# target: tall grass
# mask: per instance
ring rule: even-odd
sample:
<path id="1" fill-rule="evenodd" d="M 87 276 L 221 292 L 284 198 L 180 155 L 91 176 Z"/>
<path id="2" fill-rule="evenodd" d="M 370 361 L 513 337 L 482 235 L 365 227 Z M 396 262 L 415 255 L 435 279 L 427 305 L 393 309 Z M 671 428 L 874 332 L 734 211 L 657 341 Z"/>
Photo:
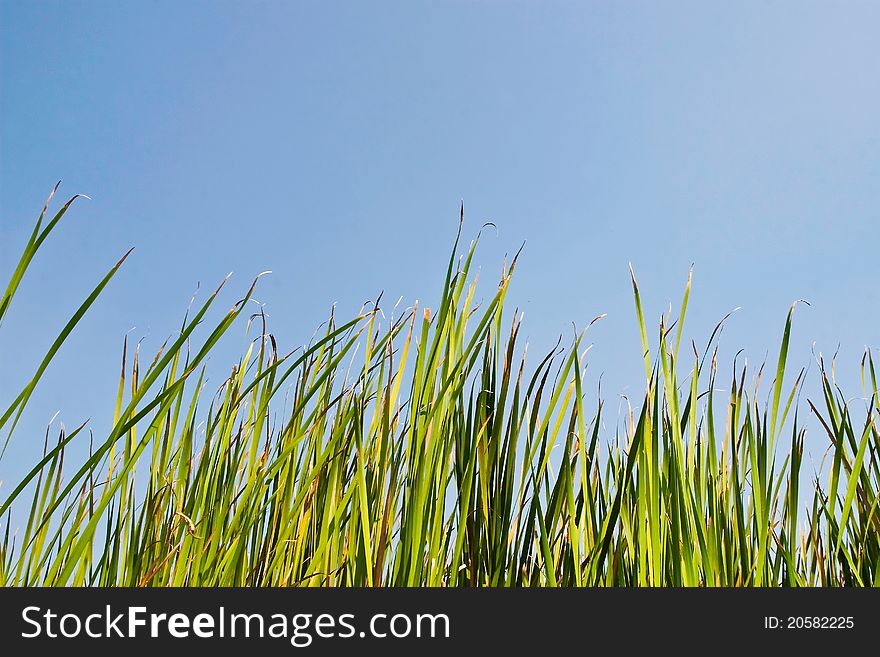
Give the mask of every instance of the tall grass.
<path id="1" fill-rule="evenodd" d="M 822 397 L 802 408 L 797 396 L 803 378 L 786 372 L 792 312 L 786 318 L 775 370 L 754 378 L 770 381 L 766 392 L 747 384 L 746 368 L 738 368 L 726 394 L 716 392 L 716 331 L 702 351 L 681 347 L 690 281 L 677 317 L 667 317 L 649 340 L 635 276 L 632 285 L 645 363 L 645 395 L 609 436 L 603 428 L 604 405 L 584 391 L 585 352 L 582 332 L 566 347 L 528 360 L 518 344 L 521 317 L 502 312 L 517 259 L 506 265 L 490 300 L 475 304 L 476 280 L 470 277 L 476 241 L 462 250 L 456 237 L 438 307 L 385 315 L 378 304 L 348 320 L 332 316 L 310 344 L 281 355 L 262 315 L 246 316 L 254 285 L 230 310 L 208 325 L 219 289 L 186 317 L 180 329 L 149 362 L 124 347 L 113 422 L 108 433 L 90 438 L 85 425 L 57 435 L 25 478 L 6 487 L 0 511 L 6 525 L 0 546 L 0 584 L 11 585 L 497 586 L 871 586 L 880 583 L 880 476 L 877 380 L 870 352 L 860 364 L 868 399 L 853 409 L 823 366 L 820 370 Z M 112 267 L 63 329 L 21 392 L 2 412 L 0 430 L 7 441 L 48 364 L 123 261 Z M 801 493 L 804 432 L 798 413 L 814 415 L 829 443 L 827 474 L 810 482 L 806 501 Z M 204 387 L 205 359 L 234 327 L 250 336 L 242 356 L 213 396 Z M 48 221 L 42 213 L 0 303 L 1 322 L 36 252 L 74 199 Z M 70 445 L 91 441 L 88 456 L 73 464 L 63 462 Z"/>

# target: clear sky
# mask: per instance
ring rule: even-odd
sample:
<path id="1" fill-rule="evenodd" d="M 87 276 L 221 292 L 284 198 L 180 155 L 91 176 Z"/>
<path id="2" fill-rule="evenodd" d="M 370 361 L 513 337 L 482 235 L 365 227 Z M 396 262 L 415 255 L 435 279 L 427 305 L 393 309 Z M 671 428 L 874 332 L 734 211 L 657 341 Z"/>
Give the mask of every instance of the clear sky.
<path id="1" fill-rule="evenodd" d="M 97 431 L 108 427 L 124 334 L 144 341 L 149 354 L 176 329 L 198 283 L 204 291 L 235 271 L 227 301 L 235 300 L 256 273 L 273 270 L 258 292 L 283 347 L 305 342 L 335 301 L 344 315 L 384 290 L 387 299 L 435 301 L 463 198 L 468 238 L 489 219 L 497 224 L 478 252 L 487 296 L 494 287 L 503 256 L 527 242 L 509 300 L 523 309 L 530 350 L 544 351 L 601 312 L 609 316 L 592 331 L 591 378 L 602 374 L 606 396 L 641 393 L 644 380 L 627 267 L 632 261 L 652 323 L 671 302 L 677 305 L 691 262 L 696 267 L 687 334 L 703 345 L 716 321 L 739 305 L 721 341 L 725 363 L 742 347 L 752 363 L 776 354 L 786 310 L 799 297 L 813 305 L 797 310 L 791 367 L 810 366 L 813 346 L 828 355 L 840 345 L 838 372 L 856 396 L 858 363 L 865 345 L 880 347 L 877 258 L 880 169 L 880 3 L 874 2 L 308 2 L 16 2 L 2 0 L 0 14 L 0 276 L 5 283 L 51 185 L 62 178 L 61 196 L 86 193 L 34 264 L 0 332 L 0 398 L 6 403 L 19 391 L 56 333 L 99 277 L 132 245 L 135 253 L 60 354 L 45 378 L 0 470 L 0 480 L 34 459 L 44 426 L 56 410 L 69 428 L 90 416 Z"/>

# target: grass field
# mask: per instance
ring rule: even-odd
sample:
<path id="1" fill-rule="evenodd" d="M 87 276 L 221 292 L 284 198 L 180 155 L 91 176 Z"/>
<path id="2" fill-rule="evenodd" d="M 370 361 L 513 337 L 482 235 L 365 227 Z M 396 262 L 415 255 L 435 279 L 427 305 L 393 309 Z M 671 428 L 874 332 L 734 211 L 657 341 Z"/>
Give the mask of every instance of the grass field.
<path id="1" fill-rule="evenodd" d="M 5 482 L 0 493 L 5 530 L 0 539 L 0 583 L 9 586 L 64 585 L 176 586 L 192 585 L 317 586 L 870 586 L 880 584 L 880 434 L 877 380 L 870 352 L 860 364 L 865 400 L 849 404 L 828 370 L 820 369 L 822 399 L 797 400 L 802 377 L 785 370 L 792 313 L 787 318 L 774 370 L 754 377 L 766 387 L 748 385 L 744 367 L 716 393 L 716 336 L 699 352 L 681 343 L 690 283 L 677 313 L 655 328 L 645 325 L 635 276 L 631 287 L 644 350 L 645 391 L 614 435 L 603 435 L 603 404 L 583 391 L 584 333 L 563 349 L 526 356 L 518 343 L 520 318 L 503 310 L 517 258 L 508 263 L 489 300 L 477 305 L 471 268 L 476 242 L 463 249 L 456 238 L 437 307 L 387 315 L 379 302 L 351 319 L 331 316 L 310 344 L 289 354 L 280 354 L 262 316 L 246 314 L 254 286 L 213 325 L 206 326 L 220 289 L 195 309 L 152 359 L 124 348 L 112 429 L 90 438 L 86 425 L 48 438 L 42 457 L 20 482 Z M 15 439 L 18 420 L 53 357 L 119 269 L 124 257 L 90 293 L 32 372 L 3 372 L 23 381 L 18 398 L 0 401 L 0 445 Z M 253 339 L 216 395 L 202 384 L 206 359 L 233 326 L 247 327 Z M 37 251 L 74 199 L 54 215 L 43 212 L 0 301 L 0 320 L 15 307 L 13 299 Z M 804 415 L 825 432 L 829 451 L 821 480 L 803 482 Z M 88 457 L 71 464 L 64 451 L 89 443 Z"/>

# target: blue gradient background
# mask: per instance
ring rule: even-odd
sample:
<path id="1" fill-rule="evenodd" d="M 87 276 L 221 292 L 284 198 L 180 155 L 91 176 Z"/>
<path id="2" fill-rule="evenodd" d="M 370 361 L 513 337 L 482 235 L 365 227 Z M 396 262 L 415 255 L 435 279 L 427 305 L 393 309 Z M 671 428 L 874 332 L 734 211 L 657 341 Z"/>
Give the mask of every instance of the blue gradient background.
<path id="1" fill-rule="evenodd" d="M 723 333 L 720 363 L 727 368 L 740 347 L 751 364 L 775 360 L 786 311 L 796 298 L 812 302 L 797 311 L 789 366 L 815 368 L 813 352 L 839 352 L 837 374 L 853 395 L 859 395 L 858 366 L 864 347 L 878 344 L 877 239 L 880 179 L 880 4 L 873 2 L 605 2 L 601 3 L 401 2 L 3 2 L 0 12 L 0 276 L 7 279 L 51 185 L 63 178 L 61 197 L 85 193 L 34 263 L 0 332 L 0 400 L 14 399 L 58 331 L 100 276 L 132 245 L 136 251 L 61 352 L 42 382 L 0 467 L 0 479 L 15 478 L 38 454 L 46 424 L 57 410 L 68 428 L 89 418 L 98 435 L 109 426 L 124 334 L 150 354 L 176 329 L 198 283 L 204 292 L 235 271 L 222 308 L 236 300 L 256 273 L 273 270 L 257 289 L 283 350 L 307 341 L 334 302 L 345 316 L 384 289 L 386 301 L 435 303 L 463 198 L 466 239 L 491 220 L 476 259 L 482 267 L 483 299 L 492 293 L 504 256 L 527 242 L 509 300 L 523 310 L 530 351 L 543 352 L 600 313 L 609 315 L 591 331 L 590 378 L 593 391 L 601 373 L 612 423 L 620 393 L 638 400 L 644 378 L 627 265 L 634 263 L 652 329 L 671 302 L 676 308 L 692 262 L 696 272 L 686 335 L 703 345 L 720 317 L 741 305 Z M 227 339 L 213 361 L 215 387 L 246 340 L 242 330 Z M 826 442 L 813 425 L 807 442 L 815 459 Z"/>

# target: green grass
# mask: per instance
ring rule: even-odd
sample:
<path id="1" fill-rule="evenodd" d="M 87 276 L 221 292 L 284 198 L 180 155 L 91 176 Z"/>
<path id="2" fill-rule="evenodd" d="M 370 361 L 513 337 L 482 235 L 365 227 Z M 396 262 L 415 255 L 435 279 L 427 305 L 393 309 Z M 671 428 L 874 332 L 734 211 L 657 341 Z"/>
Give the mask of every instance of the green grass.
<path id="1" fill-rule="evenodd" d="M 631 279 L 645 362 L 644 396 L 607 436 L 602 402 L 585 393 L 583 332 L 566 349 L 527 358 L 519 343 L 520 317 L 502 312 L 517 259 L 506 265 L 488 300 L 476 305 L 476 280 L 470 277 L 476 242 L 462 250 L 456 238 L 437 307 L 386 316 L 378 305 L 346 321 L 332 316 L 310 344 L 289 354 L 279 353 L 262 317 L 245 314 L 254 286 L 214 324 L 216 292 L 189 314 L 177 332 L 150 361 L 124 350 L 112 430 L 91 437 L 85 425 L 59 434 L 23 480 L 5 484 L 0 510 L 6 529 L 0 540 L 0 583 L 9 586 L 63 585 L 450 586 L 872 586 L 880 583 L 880 440 L 876 372 L 869 352 L 860 364 L 865 398 L 855 409 L 822 367 L 820 400 L 798 400 L 803 375 L 785 372 L 792 312 L 787 313 L 775 371 L 754 378 L 769 382 L 767 391 L 748 385 L 745 367 L 738 368 L 726 394 L 716 392 L 716 331 L 702 350 L 681 348 L 690 280 L 678 316 L 666 317 L 657 331 L 646 327 L 635 276 Z M 117 271 L 122 261 L 111 268 L 63 329 L 16 399 L 0 407 L 3 444 L 14 438 L 17 421 L 54 355 Z M 233 330 L 246 335 L 245 351 L 215 395 L 204 389 L 205 362 L 221 338 Z M 70 201 L 48 222 L 45 209 L 0 302 L 1 323 L 37 250 L 70 206 Z M 823 479 L 807 480 L 802 463 L 805 432 L 799 413 L 825 432 L 829 447 Z M 85 456 L 74 464 L 63 458 L 75 444 Z"/>

